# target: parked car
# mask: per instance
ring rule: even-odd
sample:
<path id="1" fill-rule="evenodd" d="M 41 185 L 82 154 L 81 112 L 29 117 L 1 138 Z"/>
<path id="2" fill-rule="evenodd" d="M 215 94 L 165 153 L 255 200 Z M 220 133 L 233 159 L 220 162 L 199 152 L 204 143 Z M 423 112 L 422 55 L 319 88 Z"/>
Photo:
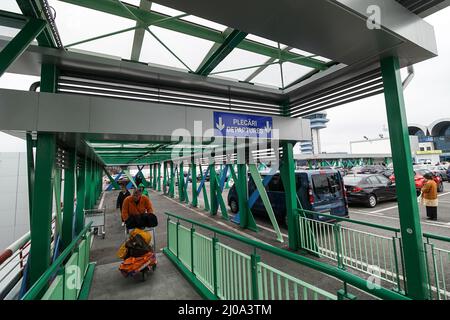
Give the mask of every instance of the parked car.
<path id="1" fill-rule="evenodd" d="M 448 170 L 442 165 L 437 165 L 435 166 L 430 166 L 428 169 L 434 173 L 435 175 L 440 176 L 443 181 L 447 181 L 449 180 L 447 176 L 447 172 Z"/>
<path id="2" fill-rule="evenodd" d="M 372 208 L 382 201 L 395 200 L 397 197 L 396 192 L 395 183 L 383 175 L 381 174 L 360 174 L 356 175 L 348 175 L 344 177 L 344 187 L 345 185 L 347 199 L 349 204 L 363 204 Z"/>
<path id="3" fill-rule="evenodd" d="M 345 196 L 343 180 L 339 172 L 332 169 L 319 170 L 295 170 L 297 195 L 303 209 L 311 211 L 339 216 L 348 217 L 348 208 L 347 201 Z M 287 219 L 284 187 L 279 173 L 276 173 L 265 188 L 275 215 L 278 220 L 286 224 Z M 228 194 L 228 204 L 233 214 L 239 211 L 238 197 L 235 185 L 232 186 Z M 260 197 L 259 197 L 251 209 L 255 215 L 267 216 L 267 212 Z M 327 221 L 333 220 L 323 215 L 317 215 L 309 214 L 308 217 L 313 219 Z M 248 185 L 248 190 L 250 195 L 257 189 L 252 178 L 249 178 Z M 268 173 L 261 173 L 263 179 Z"/>
<path id="4" fill-rule="evenodd" d="M 446 172 L 447 177 L 447 181 L 450 181 L 450 167 L 449 167 Z"/>
<path id="5" fill-rule="evenodd" d="M 424 185 L 425 181 L 424 175 L 427 173 L 431 173 L 433 176 L 433 180 L 436 182 L 437 186 L 437 190 L 438 192 L 442 192 L 444 191 L 444 187 L 442 179 L 429 170 L 427 169 L 415 169 L 414 172 L 414 179 L 415 187 L 417 191 L 417 194 L 419 194 L 421 189 Z M 389 179 L 394 182 L 395 182 L 395 176 L 396 175 L 392 174 Z"/>

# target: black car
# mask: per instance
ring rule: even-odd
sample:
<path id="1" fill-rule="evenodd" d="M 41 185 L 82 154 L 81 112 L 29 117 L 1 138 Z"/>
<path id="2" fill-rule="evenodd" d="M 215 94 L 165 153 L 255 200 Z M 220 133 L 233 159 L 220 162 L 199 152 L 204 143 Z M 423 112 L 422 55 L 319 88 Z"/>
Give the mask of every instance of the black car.
<path id="1" fill-rule="evenodd" d="M 349 204 L 354 204 L 356 203 L 365 205 L 372 208 L 376 206 L 378 202 L 382 201 L 393 200 L 397 199 L 395 184 L 390 180 L 381 174 L 357 174 L 355 175 L 348 175 L 344 177 L 344 184 L 345 186 L 347 199 Z"/>

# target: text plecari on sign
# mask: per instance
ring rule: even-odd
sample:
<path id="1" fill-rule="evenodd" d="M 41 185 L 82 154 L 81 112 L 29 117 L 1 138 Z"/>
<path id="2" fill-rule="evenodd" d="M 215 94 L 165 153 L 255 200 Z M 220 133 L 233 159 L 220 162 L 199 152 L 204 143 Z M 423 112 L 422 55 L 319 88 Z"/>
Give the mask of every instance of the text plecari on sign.
<path id="1" fill-rule="evenodd" d="M 272 117 L 268 116 L 261 116 L 255 115 L 220 112 L 214 112 L 214 126 L 216 134 L 226 137 L 247 137 L 272 138 L 272 130 L 273 126 L 272 121 Z"/>

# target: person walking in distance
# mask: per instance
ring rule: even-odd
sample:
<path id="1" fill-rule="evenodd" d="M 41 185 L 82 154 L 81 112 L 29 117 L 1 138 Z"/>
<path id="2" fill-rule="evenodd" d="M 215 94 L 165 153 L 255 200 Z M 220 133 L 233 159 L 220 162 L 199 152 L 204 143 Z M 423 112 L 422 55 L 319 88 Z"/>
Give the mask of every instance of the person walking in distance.
<path id="1" fill-rule="evenodd" d="M 119 212 L 121 217 L 122 217 L 122 211 L 123 203 L 126 198 L 131 195 L 129 191 L 127 190 L 126 185 L 127 184 L 123 183 L 121 185 L 121 190 L 117 198 L 116 204 L 116 208 L 120 210 Z M 122 218 L 122 223 L 124 223 L 123 219 Z"/>
<path id="2" fill-rule="evenodd" d="M 421 202 L 426 208 L 427 219 L 437 221 L 437 209 L 438 205 L 437 190 L 437 185 L 433 178 L 432 173 L 427 173 L 423 176 L 426 180 L 421 190 L 422 195 L 421 198 Z"/>

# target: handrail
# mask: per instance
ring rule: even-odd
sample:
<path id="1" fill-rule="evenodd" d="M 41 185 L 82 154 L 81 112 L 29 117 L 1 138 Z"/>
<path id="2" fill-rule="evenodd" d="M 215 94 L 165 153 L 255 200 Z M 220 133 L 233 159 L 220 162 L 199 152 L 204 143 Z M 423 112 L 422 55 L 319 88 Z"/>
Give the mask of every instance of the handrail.
<path id="1" fill-rule="evenodd" d="M 442 241 L 447 242 L 449 242 L 450 244 L 450 237 L 449 237 L 438 235 L 427 233 L 423 233 L 423 237 L 433 239 Z"/>
<path id="2" fill-rule="evenodd" d="M 326 214 L 318 212 L 302 209 L 298 208 L 297 210 L 312 214 L 314 214 L 322 216 L 330 217 L 336 220 L 352 223 L 363 225 L 367 226 L 386 230 L 396 232 L 400 232 L 400 229 L 398 228 L 381 225 L 371 223 L 342 217 L 329 214 Z"/>
<path id="3" fill-rule="evenodd" d="M 61 264 L 63 263 L 68 256 L 75 248 L 80 240 L 87 232 L 90 228 L 92 222 L 85 226 L 81 232 L 78 235 L 69 245 L 58 257 L 33 285 L 23 297 L 22 300 L 31 300 L 35 299 L 44 288 L 50 278 Z"/>
<path id="4" fill-rule="evenodd" d="M 312 214 L 317 214 L 317 215 L 330 217 L 336 220 L 353 223 L 367 226 L 386 230 L 396 232 L 402 231 L 398 228 L 381 225 L 371 223 L 342 217 L 329 214 L 326 214 L 318 212 L 302 209 L 298 208 L 297 210 Z M 442 241 L 449 242 L 450 244 L 450 237 L 439 235 L 427 233 L 422 233 L 423 237 Z"/>
<path id="5" fill-rule="evenodd" d="M 211 231 L 239 241 L 260 249 L 301 264 L 337 278 L 342 281 L 382 299 L 410 300 L 410 298 L 390 290 L 383 288 L 369 288 L 367 285 L 367 281 L 363 279 L 338 268 L 321 262 L 316 261 L 276 247 L 250 239 L 241 235 L 226 231 L 198 222 L 194 220 L 178 216 L 172 213 L 166 212 L 165 213 L 168 217 L 172 217 L 178 220 L 184 221 Z"/>
<path id="6" fill-rule="evenodd" d="M 28 232 L 7 247 L 1 255 L 0 253 L 0 265 L 1 265 L 11 257 L 14 253 L 22 248 L 30 239 L 30 232 Z"/>

